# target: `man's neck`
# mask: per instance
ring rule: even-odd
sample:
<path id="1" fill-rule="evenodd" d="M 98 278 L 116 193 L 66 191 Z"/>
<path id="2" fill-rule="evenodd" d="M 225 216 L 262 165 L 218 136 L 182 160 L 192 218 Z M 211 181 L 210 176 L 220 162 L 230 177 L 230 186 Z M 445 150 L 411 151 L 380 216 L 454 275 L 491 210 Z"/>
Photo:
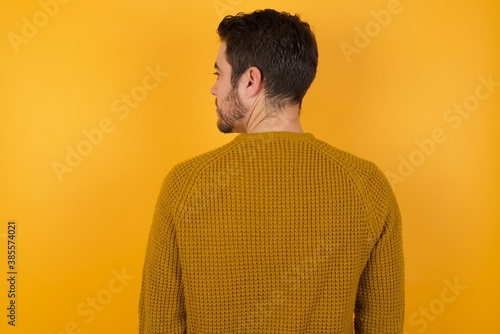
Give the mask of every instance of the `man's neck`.
<path id="1" fill-rule="evenodd" d="M 278 111 L 271 111 L 264 109 L 262 109 L 258 112 L 254 109 L 252 113 L 250 114 L 246 124 L 244 133 L 278 132 L 289 132 L 302 133 L 304 132 L 301 125 L 299 115 L 300 107 L 297 105 L 288 105 Z"/>

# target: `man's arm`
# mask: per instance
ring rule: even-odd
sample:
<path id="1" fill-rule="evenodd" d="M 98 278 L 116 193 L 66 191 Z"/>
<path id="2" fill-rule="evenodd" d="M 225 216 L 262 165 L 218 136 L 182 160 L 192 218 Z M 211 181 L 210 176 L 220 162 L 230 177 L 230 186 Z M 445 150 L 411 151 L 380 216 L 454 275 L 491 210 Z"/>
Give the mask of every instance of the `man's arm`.
<path id="1" fill-rule="evenodd" d="M 402 223 L 399 209 L 392 190 L 384 175 L 379 170 L 377 178 L 373 179 L 369 192 L 373 201 L 371 205 L 374 211 L 373 219 L 377 220 L 375 230 L 378 235 L 368 261 L 359 281 L 355 313 L 355 332 L 367 334 L 403 334 L 404 310 L 404 265 L 402 239 Z"/>
<path id="2" fill-rule="evenodd" d="M 157 202 L 153 221 L 150 232 L 143 271 L 142 287 L 139 308 L 139 334 L 146 334 L 185 333 L 186 329 L 184 304 L 181 277 L 181 270 L 176 240 L 175 228 L 173 222 L 173 193 L 176 189 L 172 186 L 175 180 L 172 176 L 172 171 L 164 182 Z"/>

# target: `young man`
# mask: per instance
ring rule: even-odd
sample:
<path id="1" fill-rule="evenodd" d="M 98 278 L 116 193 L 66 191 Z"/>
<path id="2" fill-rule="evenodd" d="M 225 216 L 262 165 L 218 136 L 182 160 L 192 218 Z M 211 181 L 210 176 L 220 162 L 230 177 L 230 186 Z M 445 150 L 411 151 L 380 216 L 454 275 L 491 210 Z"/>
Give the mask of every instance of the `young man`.
<path id="1" fill-rule="evenodd" d="M 318 54 L 315 38 L 308 25 L 295 16 L 270 10 L 225 17 L 217 29 L 221 42 L 215 65 L 217 80 L 210 92 L 216 97 L 219 131 L 242 133 L 225 146 L 177 165 L 167 176 L 160 193 L 150 234 L 144 268 L 140 308 L 140 333 L 354 333 L 402 333 L 404 312 L 403 258 L 400 214 L 392 191 L 383 174 L 371 163 L 339 150 L 303 131 L 299 119 L 301 102 L 316 73 Z"/>

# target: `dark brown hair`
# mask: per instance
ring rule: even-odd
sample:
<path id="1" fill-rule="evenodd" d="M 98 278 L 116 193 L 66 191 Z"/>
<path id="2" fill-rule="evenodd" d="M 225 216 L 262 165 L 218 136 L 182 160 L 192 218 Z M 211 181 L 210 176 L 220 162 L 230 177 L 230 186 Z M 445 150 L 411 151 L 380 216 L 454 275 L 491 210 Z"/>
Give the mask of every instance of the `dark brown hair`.
<path id="1" fill-rule="evenodd" d="M 301 104 L 303 98 L 315 77 L 318 61 L 318 51 L 315 37 L 308 23 L 301 21 L 298 15 L 294 15 L 269 9 L 246 13 L 240 13 L 235 16 L 226 16 L 218 26 L 217 32 L 221 40 L 227 44 L 226 55 L 227 61 L 232 67 L 231 83 L 234 88 L 244 72 L 250 67 L 255 66 L 260 70 L 267 97 L 273 106 L 280 108 L 286 103 Z"/>

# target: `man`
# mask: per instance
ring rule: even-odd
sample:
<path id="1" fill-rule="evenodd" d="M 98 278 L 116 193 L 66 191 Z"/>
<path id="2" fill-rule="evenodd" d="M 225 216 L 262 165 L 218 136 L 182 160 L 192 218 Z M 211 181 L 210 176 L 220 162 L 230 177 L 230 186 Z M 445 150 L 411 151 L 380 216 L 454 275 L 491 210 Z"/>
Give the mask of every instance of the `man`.
<path id="1" fill-rule="evenodd" d="M 167 176 L 160 193 L 150 234 L 144 268 L 140 308 L 140 333 L 370 333 L 377 334 L 402 333 L 404 308 L 403 260 L 400 214 L 392 191 L 383 174 L 371 163 L 334 148 L 302 130 L 299 119 L 300 104 L 316 73 L 318 54 L 315 38 L 308 25 L 295 16 L 270 10 L 225 17 L 217 29 L 221 42 L 215 65 L 217 80 L 210 92 L 215 96 L 219 131 L 241 133 L 225 146 L 177 165 Z"/>

